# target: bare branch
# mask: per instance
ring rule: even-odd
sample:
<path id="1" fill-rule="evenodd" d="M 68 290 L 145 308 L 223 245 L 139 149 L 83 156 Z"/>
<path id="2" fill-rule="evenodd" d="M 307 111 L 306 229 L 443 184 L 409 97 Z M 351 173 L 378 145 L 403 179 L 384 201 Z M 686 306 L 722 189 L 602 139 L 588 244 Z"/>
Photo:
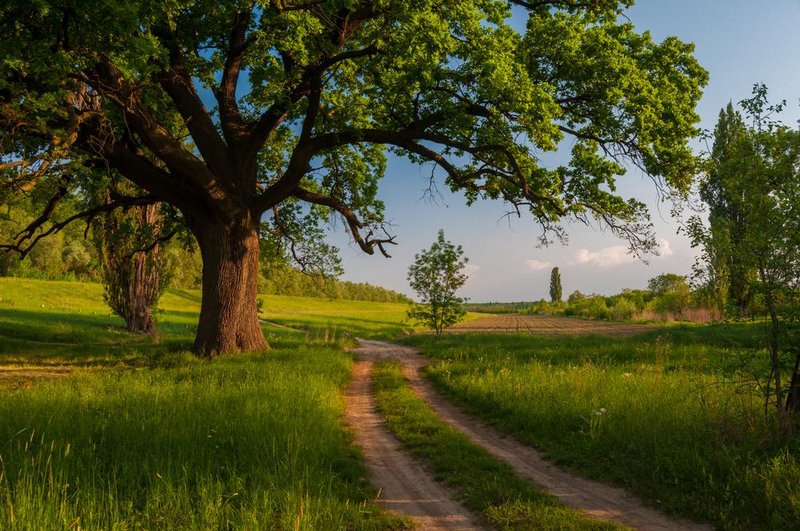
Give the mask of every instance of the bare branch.
<path id="1" fill-rule="evenodd" d="M 366 253 L 372 255 L 376 247 L 380 250 L 381 254 L 387 258 L 391 257 L 385 249 L 385 245 L 396 245 L 395 236 L 389 235 L 385 228 L 381 227 L 386 236 L 385 238 L 373 238 L 374 230 L 359 219 L 355 211 L 339 199 L 333 197 L 320 194 L 298 187 L 294 193 L 294 197 L 315 204 L 328 207 L 341 215 L 345 220 L 352 236 L 361 249 Z M 368 233 L 362 237 L 361 231 L 368 228 Z"/>
<path id="2" fill-rule="evenodd" d="M 99 214 L 112 211 L 121 208 L 125 209 L 135 206 L 149 205 L 158 202 L 157 198 L 152 195 L 140 196 L 129 196 L 115 195 L 113 199 L 106 204 L 96 206 L 75 214 L 59 222 L 52 222 L 50 218 L 55 208 L 64 198 L 67 194 L 66 185 L 57 191 L 51 198 L 42 214 L 21 231 L 15 238 L 15 242 L 8 244 L 0 244 L 0 249 L 17 251 L 23 259 L 37 243 L 44 238 L 63 230 L 68 225 L 79 220 L 85 220 L 88 225 Z M 47 222 L 51 222 L 50 227 L 44 228 Z"/>

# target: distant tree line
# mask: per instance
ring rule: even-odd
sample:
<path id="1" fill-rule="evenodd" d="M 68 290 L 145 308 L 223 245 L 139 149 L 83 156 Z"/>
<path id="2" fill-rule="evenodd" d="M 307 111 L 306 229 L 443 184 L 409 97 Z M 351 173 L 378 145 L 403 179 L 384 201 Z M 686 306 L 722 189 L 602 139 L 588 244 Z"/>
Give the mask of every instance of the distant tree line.
<path id="1" fill-rule="evenodd" d="M 587 295 L 577 291 L 572 292 L 563 307 L 558 309 L 564 315 L 603 320 L 665 320 L 708 321 L 717 316 L 708 307 L 702 295 L 692 289 L 686 277 L 671 273 L 666 273 L 650 279 L 647 289 L 625 289 L 619 293 L 611 296 Z M 543 309 L 540 303 L 531 307 L 532 313 L 541 313 Z"/>
<path id="2" fill-rule="evenodd" d="M 316 273 L 305 273 L 286 263 L 283 267 L 262 271 L 262 275 L 259 292 L 265 294 L 365 301 L 380 302 L 392 302 L 405 303 L 411 301 L 408 297 L 401 293 L 367 283 L 359 283 L 346 281 Z"/>
<path id="3" fill-rule="evenodd" d="M 625 289 L 614 295 L 585 294 L 577 290 L 572 292 L 565 301 L 557 301 L 542 299 L 538 301 L 471 303 L 466 305 L 467 311 L 486 313 L 520 313 L 546 315 L 562 315 L 601 320 L 670 320 L 707 321 L 717 317 L 718 313 L 708 301 L 704 289 L 694 290 L 685 276 L 671 273 L 666 273 L 650 279 L 646 289 Z M 560 288 L 560 275 L 557 275 L 558 283 Z"/>
<path id="4" fill-rule="evenodd" d="M 38 242 L 22 260 L 16 252 L 0 252 L 0 276 L 4 276 L 73 281 L 103 282 L 103 260 L 108 261 L 108 238 L 102 239 L 97 237 L 102 228 L 108 226 L 108 221 L 99 220 L 89 228 L 82 224 L 72 224 Z M 336 278 L 342 270 L 324 271 L 310 269 L 305 272 L 298 269 L 286 255 L 277 260 L 273 254 L 263 257 L 259 287 L 260 293 L 269 294 L 383 302 L 406 302 L 410 299 L 403 294 L 370 284 L 343 281 Z M 188 235 L 161 244 L 158 254 L 164 288 L 199 289 L 202 277 L 202 263 L 196 247 Z M 9 241 L 34 219 L 33 208 L 23 200 L 3 205 L 0 214 L 0 241 Z M 268 267 L 267 260 L 275 267 Z"/>

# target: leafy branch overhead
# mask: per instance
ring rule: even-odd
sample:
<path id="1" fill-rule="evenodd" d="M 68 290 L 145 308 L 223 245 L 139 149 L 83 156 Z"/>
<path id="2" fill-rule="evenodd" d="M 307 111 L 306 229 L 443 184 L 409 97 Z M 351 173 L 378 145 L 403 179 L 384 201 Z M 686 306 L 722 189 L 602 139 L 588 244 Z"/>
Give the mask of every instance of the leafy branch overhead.
<path id="1" fill-rule="evenodd" d="M 339 217 L 363 252 L 386 254 L 395 241 L 384 225 L 384 206 L 378 198 L 378 181 L 385 173 L 387 152 L 436 168 L 432 176 L 465 193 L 469 203 L 481 198 L 505 199 L 517 213 L 526 210 L 543 226 L 545 239 L 562 236 L 560 219 L 596 220 L 627 240 L 637 252 L 654 248 L 644 205 L 616 194 L 615 178 L 632 162 L 671 190 L 684 193 L 694 172 L 694 159 L 685 141 L 696 133 L 694 108 L 707 77 L 692 55 L 692 46 L 671 37 L 659 44 L 619 19 L 628 1 L 571 0 L 534 2 L 496 0 L 423 2 L 321 0 L 310 2 L 240 0 L 232 2 L 144 0 L 106 3 L 77 0 L 70 2 L 7 2 L 0 9 L 0 112 L 3 188 L 40 197 L 48 220 L 65 221 L 56 208 L 62 197 L 96 187 L 101 180 L 124 178 L 179 210 L 197 239 L 211 276 L 228 269 L 219 264 L 259 246 L 243 242 L 255 237 L 262 214 L 295 200 Z M 541 153 L 571 145 L 569 163 L 551 169 L 540 162 Z M 508 25 L 512 4 L 528 15 L 524 35 Z M 236 350 L 251 341 L 231 338 Z M 256 299 L 246 296 L 248 314 Z M 207 326 L 215 327 L 210 305 Z"/>

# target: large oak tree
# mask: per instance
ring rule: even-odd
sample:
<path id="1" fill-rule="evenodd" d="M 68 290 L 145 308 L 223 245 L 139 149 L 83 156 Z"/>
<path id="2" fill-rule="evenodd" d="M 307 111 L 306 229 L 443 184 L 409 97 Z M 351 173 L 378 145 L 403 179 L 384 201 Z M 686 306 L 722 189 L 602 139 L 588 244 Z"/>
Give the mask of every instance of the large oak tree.
<path id="1" fill-rule="evenodd" d="M 464 191 L 469 202 L 482 198 L 501 198 L 518 211 L 527 211 L 543 225 L 545 237 L 562 234 L 558 222 L 565 217 L 599 221 L 643 251 L 653 246 L 644 205 L 615 194 L 615 179 L 629 162 L 676 190 L 685 190 L 694 171 L 694 160 L 685 140 L 695 134 L 695 106 L 707 75 L 692 56 L 692 46 L 672 37 L 656 44 L 647 33 L 638 33 L 620 14 L 633 2 L 612 0 L 436 0 L 238 0 L 121 0 L 113 3 L 82 0 L 10 0 L 0 6 L 0 114 L 4 189 L 42 197 L 43 217 L 12 244 L 22 251 L 41 234 L 67 221 L 57 213 L 61 198 L 97 184 L 99 171 L 108 179 L 128 179 L 145 191 L 138 195 L 116 194 L 116 206 L 163 201 L 177 208 L 199 243 L 204 263 L 202 308 L 194 349 L 208 356 L 267 347 L 256 317 L 259 224 L 265 212 L 302 203 L 343 218 L 356 243 L 367 253 L 383 252 L 393 239 L 382 227 L 383 207 L 376 195 L 387 152 L 433 166 L 432 178 L 443 178 L 452 189 Z M 540 162 L 540 155 L 559 146 L 572 151 L 569 163 L 549 169 Z M 523 34 L 509 26 L 512 9 L 516 20 L 528 21 Z"/>

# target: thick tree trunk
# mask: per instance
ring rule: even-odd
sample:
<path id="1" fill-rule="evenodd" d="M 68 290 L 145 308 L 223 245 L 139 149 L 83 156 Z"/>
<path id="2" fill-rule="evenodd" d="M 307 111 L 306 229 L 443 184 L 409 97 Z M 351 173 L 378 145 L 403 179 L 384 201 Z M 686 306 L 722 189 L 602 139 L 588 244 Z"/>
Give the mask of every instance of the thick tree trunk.
<path id="1" fill-rule="evenodd" d="M 795 352 L 795 362 L 785 403 L 786 409 L 791 415 L 796 416 L 800 411 L 800 353 Z"/>
<path id="2" fill-rule="evenodd" d="M 224 225 L 213 220 L 205 220 L 195 224 L 194 231 L 201 250 L 203 261 L 202 307 L 194 347 L 196 353 L 210 358 L 220 355 L 249 351 L 264 350 L 270 348 L 259 325 L 257 311 L 257 296 L 259 259 L 258 220 L 248 216 Z"/>

